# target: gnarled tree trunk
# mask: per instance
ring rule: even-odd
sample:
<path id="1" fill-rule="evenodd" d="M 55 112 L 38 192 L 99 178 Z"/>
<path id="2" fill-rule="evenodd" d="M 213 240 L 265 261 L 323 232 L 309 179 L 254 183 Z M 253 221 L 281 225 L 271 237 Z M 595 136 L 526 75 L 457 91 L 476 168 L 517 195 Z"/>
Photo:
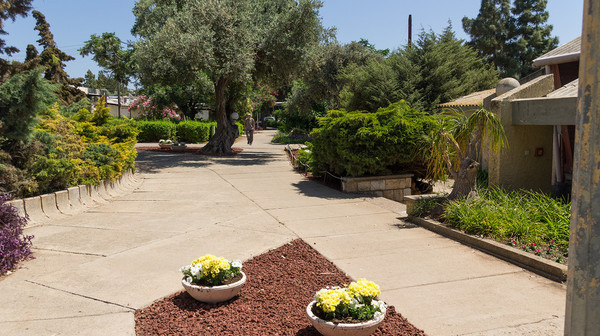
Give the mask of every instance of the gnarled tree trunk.
<path id="1" fill-rule="evenodd" d="M 230 154 L 233 152 L 231 148 L 235 140 L 236 134 L 236 125 L 233 125 L 226 110 L 226 100 L 225 91 L 230 78 L 222 78 L 216 81 L 215 86 L 216 114 L 217 127 L 215 134 L 205 146 L 201 150 L 202 153 L 209 154 Z"/>
<path id="2" fill-rule="evenodd" d="M 452 191 L 448 197 L 448 200 L 453 200 L 465 197 L 470 198 L 477 197 L 477 186 L 476 184 L 478 168 L 479 168 L 479 162 L 475 161 L 468 157 L 461 159 L 459 171 L 453 176 L 455 178 L 454 185 Z"/>

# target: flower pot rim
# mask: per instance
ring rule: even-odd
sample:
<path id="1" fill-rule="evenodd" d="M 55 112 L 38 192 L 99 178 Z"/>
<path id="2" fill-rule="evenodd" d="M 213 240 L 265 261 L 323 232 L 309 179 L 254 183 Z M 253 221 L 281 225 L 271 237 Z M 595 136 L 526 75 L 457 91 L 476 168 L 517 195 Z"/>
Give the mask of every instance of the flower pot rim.
<path id="1" fill-rule="evenodd" d="M 210 286 L 203 286 L 190 283 L 186 281 L 186 277 L 183 277 L 181 281 L 184 286 L 188 286 L 193 288 L 202 289 L 209 289 L 212 291 L 227 290 L 233 287 L 237 287 L 242 285 L 246 282 L 247 278 L 244 272 L 240 271 L 242 275 L 241 279 L 233 283 L 224 285 Z"/>
<path id="2" fill-rule="evenodd" d="M 323 324 L 329 325 L 330 327 L 334 327 L 338 329 L 342 329 L 351 328 L 358 325 L 365 326 L 376 325 L 383 321 L 387 313 L 382 313 L 379 317 L 355 323 L 334 323 L 334 322 L 322 319 L 315 315 L 312 311 L 312 308 L 316 303 L 315 299 L 308 304 L 306 308 L 306 312 L 309 318 Z"/>

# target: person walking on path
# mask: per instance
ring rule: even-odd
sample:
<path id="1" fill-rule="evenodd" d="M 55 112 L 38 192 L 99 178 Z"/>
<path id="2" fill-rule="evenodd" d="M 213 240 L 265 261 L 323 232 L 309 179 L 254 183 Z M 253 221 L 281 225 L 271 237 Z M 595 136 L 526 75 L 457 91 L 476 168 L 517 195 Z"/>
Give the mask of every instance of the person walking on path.
<path id="1" fill-rule="evenodd" d="M 255 126 L 255 122 L 250 113 L 248 113 L 245 120 L 244 125 L 246 135 L 247 139 L 247 143 L 252 146 L 253 138 L 253 134 Z"/>

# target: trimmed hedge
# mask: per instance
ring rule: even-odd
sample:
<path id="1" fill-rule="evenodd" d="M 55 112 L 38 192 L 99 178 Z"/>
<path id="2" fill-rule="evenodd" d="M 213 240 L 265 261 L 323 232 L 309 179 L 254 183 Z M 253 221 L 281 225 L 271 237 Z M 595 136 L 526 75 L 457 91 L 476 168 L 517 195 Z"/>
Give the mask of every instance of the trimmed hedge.
<path id="1" fill-rule="evenodd" d="M 201 143 L 209 140 L 210 134 L 210 126 L 217 123 L 212 122 L 190 121 L 182 121 L 176 125 L 176 135 L 178 140 L 181 141 L 191 143 Z"/>
<path id="2" fill-rule="evenodd" d="M 178 123 L 174 123 L 170 121 L 156 121 L 142 120 L 137 122 L 139 133 L 137 137 L 139 142 L 157 142 L 161 139 L 172 139 L 176 138 L 179 141 L 190 143 L 202 143 L 208 141 L 210 138 L 210 134 L 211 126 L 216 126 L 216 122 L 198 121 L 187 120 Z M 244 132 L 244 126 L 240 122 L 236 123 L 241 136 Z"/>
<path id="3" fill-rule="evenodd" d="M 168 139 L 172 138 L 175 134 L 176 130 L 176 125 L 170 121 L 146 121 L 142 120 L 137 122 L 140 133 L 138 135 L 138 142 L 157 142 L 161 139 Z"/>
<path id="4" fill-rule="evenodd" d="M 319 119 L 320 127 L 313 130 L 312 154 L 314 163 L 313 172 L 328 171 L 338 175 L 356 177 L 361 176 L 384 175 L 389 174 L 404 165 L 412 165 L 419 160 L 418 154 L 420 149 L 426 146 L 426 137 L 437 125 L 432 116 L 412 109 L 404 100 L 381 109 L 374 113 L 362 111 L 348 112 L 344 110 L 333 110 L 328 112 L 327 116 Z"/>

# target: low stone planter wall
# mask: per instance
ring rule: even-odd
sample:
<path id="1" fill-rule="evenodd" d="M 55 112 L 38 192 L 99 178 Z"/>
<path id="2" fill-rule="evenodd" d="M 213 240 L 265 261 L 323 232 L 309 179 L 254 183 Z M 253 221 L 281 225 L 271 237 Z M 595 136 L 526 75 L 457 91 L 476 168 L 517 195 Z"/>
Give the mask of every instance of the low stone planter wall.
<path id="1" fill-rule="evenodd" d="M 403 202 L 405 197 L 411 195 L 412 174 L 405 174 L 401 175 L 378 176 L 370 177 L 346 177 L 342 178 L 342 191 L 349 193 L 366 193 L 386 198 L 400 202 Z"/>
<path id="2" fill-rule="evenodd" d="M 83 211 L 88 207 L 103 203 L 112 198 L 133 190 L 137 188 L 142 181 L 136 177 L 131 169 L 123 173 L 119 178 L 112 182 L 108 181 L 102 180 L 99 186 L 84 185 L 70 188 L 65 190 L 24 199 L 19 199 L 8 202 L 19 210 L 19 214 L 26 217 L 30 226 L 47 222 L 48 220 L 61 218 L 79 212 Z M 102 195 L 96 194 L 97 198 L 93 198 L 94 194 L 93 190 L 100 187 L 106 192 Z"/>

